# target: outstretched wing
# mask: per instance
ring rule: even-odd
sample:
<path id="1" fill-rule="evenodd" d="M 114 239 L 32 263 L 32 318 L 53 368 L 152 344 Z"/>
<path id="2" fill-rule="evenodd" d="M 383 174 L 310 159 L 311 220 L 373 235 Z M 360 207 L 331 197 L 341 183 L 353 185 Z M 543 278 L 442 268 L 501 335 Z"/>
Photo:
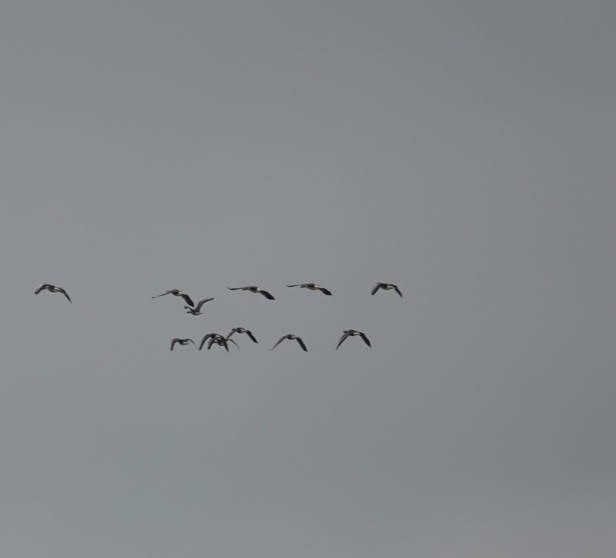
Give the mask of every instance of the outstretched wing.
<path id="1" fill-rule="evenodd" d="M 224 342 L 225 342 L 225 346 L 227 349 L 228 351 L 228 342 L 229 342 L 233 343 L 239 350 L 239 345 L 234 341 L 236 340 L 230 339 L 225 339 Z"/>
<path id="2" fill-rule="evenodd" d="M 300 284 L 288 284 L 287 287 L 296 287 L 301 286 Z"/>
<path id="3" fill-rule="evenodd" d="M 175 345 L 178 341 L 178 339 L 174 339 L 176 338 L 172 339 L 170 347 L 170 350 L 173 351 Z"/>
<path id="4" fill-rule="evenodd" d="M 273 296 L 268 292 L 262 289 L 259 289 L 259 291 L 257 291 L 269 300 L 275 300 Z"/>
<path id="5" fill-rule="evenodd" d="M 332 295 L 331 291 L 328 290 L 328 289 L 321 287 L 319 287 L 319 290 L 324 294 L 330 296 Z"/>
<path id="6" fill-rule="evenodd" d="M 303 351 L 307 352 L 307 348 L 305 344 L 301 338 L 299 337 L 297 337 L 295 338 L 298 343 L 302 349 Z"/>
<path id="7" fill-rule="evenodd" d="M 373 295 L 383 286 L 382 283 L 377 283 L 374 287 L 371 292 L 371 295 Z"/>
<path id="8" fill-rule="evenodd" d="M 245 332 L 248 336 L 254 343 L 258 343 L 257 339 L 256 338 L 250 330 L 246 330 Z"/>
<path id="9" fill-rule="evenodd" d="M 245 290 L 245 287 L 227 287 L 229 291 L 230 290 L 234 291 L 239 290 Z"/>
<path id="10" fill-rule="evenodd" d="M 349 333 L 347 332 L 345 332 L 341 337 L 336 347 L 336 351 L 340 346 L 344 341 L 345 341 L 348 336 L 349 338 Z"/>
<path id="11" fill-rule="evenodd" d="M 215 334 L 213 333 L 207 333 L 202 339 L 198 348 L 199 351 L 201 351 L 206 341 L 211 338 L 215 336 Z"/>
<path id="12" fill-rule="evenodd" d="M 62 288 L 60 288 L 59 287 L 58 292 L 60 292 L 66 297 L 68 301 L 72 303 L 72 301 L 70 297 L 66 291 Z"/>
<path id="13" fill-rule="evenodd" d="M 189 306 L 194 307 L 194 303 L 190 296 L 188 294 L 184 293 L 181 293 L 177 296 L 180 296 Z"/>
<path id="14" fill-rule="evenodd" d="M 150 298 L 156 298 L 164 296 L 170 294 L 171 291 L 168 290 L 158 295 L 153 296 Z"/>
<path id="15" fill-rule="evenodd" d="M 359 334 L 362 339 L 368 347 L 371 347 L 371 342 L 363 332 L 359 332 Z"/>
<path id="16" fill-rule="evenodd" d="M 393 288 L 397 293 L 400 297 L 404 297 L 403 296 L 400 290 L 397 285 L 393 285 Z"/>
<path id="17" fill-rule="evenodd" d="M 35 290 L 34 294 L 38 294 L 42 291 L 48 289 L 49 285 L 50 284 L 43 284 Z"/>
<path id="18" fill-rule="evenodd" d="M 287 336 L 285 335 L 278 340 L 270 350 L 272 350 L 276 348 L 283 340 L 287 339 Z"/>
<path id="19" fill-rule="evenodd" d="M 187 341 L 191 343 L 196 347 L 196 345 L 193 339 L 191 338 L 190 337 Z"/>

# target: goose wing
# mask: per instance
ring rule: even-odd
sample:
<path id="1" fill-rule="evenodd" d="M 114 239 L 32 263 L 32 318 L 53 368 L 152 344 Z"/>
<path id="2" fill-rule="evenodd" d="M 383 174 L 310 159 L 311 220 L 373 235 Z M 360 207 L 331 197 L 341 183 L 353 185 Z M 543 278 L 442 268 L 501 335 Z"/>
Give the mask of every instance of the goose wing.
<path id="1" fill-rule="evenodd" d="M 340 346 L 347 338 L 350 334 L 348 332 L 344 332 L 342 336 L 340 338 L 338 343 L 336 347 L 336 351 Z"/>
<path id="2" fill-rule="evenodd" d="M 272 350 L 276 348 L 282 341 L 288 338 L 287 335 L 284 335 L 278 340 L 270 350 Z"/>
<path id="3" fill-rule="evenodd" d="M 381 287 L 382 289 L 383 284 L 381 283 L 377 283 L 373 288 L 371 292 L 371 295 L 374 295 Z"/>
<path id="4" fill-rule="evenodd" d="M 301 284 L 288 284 L 287 287 L 296 287 L 301 286 Z"/>
<path id="5" fill-rule="evenodd" d="M 400 290 L 397 285 L 392 285 L 393 288 L 402 299 L 403 296 Z"/>
<path id="6" fill-rule="evenodd" d="M 179 341 L 177 338 L 173 338 L 170 345 L 170 350 L 173 351 L 175 344 Z"/>
<path id="7" fill-rule="evenodd" d="M 324 294 L 330 296 L 332 295 L 331 291 L 325 288 L 321 287 L 317 288 Z"/>
<path id="8" fill-rule="evenodd" d="M 194 307 L 194 303 L 190 296 L 188 294 L 184 293 L 181 293 L 177 295 L 180 296 L 189 306 Z"/>
<path id="9" fill-rule="evenodd" d="M 248 337 L 255 343 L 259 343 L 258 342 L 256 338 L 250 330 L 246 330 L 245 332 Z"/>
<path id="10" fill-rule="evenodd" d="M 44 284 L 43 284 L 35 290 L 34 294 L 39 294 L 41 291 L 46 290 L 50 287 L 50 285 L 46 283 Z"/>
<path id="11" fill-rule="evenodd" d="M 307 348 L 305 344 L 301 338 L 299 337 L 295 337 L 295 339 L 298 343 L 302 349 L 303 351 L 307 352 Z"/>
<path id="12" fill-rule="evenodd" d="M 72 301 L 70 297 L 66 291 L 63 288 L 59 287 L 58 290 L 58 292 L 62 293 L 67 299 L 68 301 L 72 303 Z"/>
<path id="13" fill-rule="evenodd" d="M 362 339 L 368 347 L 371 347 L 371 343 L 367 336 L 362 332 L 359 332 L 359 334 Z"/>
<path id="14" fill-rule="evenodd" d="M 215 336 L 215 334 L 213 333 L 207 333 L 202 339 L 199 345 L 198 350 L 201 351 L 206 341 L 211 338 Z"/>
<path id="15" fill-rule="evenodd" d="M 267 291 L 263 289 L 259 289 L 258 292 L 263 295 L 263 296 L 269 300 L 275 300 L 273 296 Z"/>

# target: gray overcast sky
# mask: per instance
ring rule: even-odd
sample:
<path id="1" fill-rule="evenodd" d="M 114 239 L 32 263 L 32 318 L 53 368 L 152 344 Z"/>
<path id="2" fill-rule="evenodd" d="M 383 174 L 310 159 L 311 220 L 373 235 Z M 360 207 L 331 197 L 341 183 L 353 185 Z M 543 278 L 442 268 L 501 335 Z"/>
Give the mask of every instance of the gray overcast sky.
<path id="1" fill-rule="evenodd" d="M 0 407 L 0 534 L 3 555 L 13 557 L 401 557 L 611 557 L 616 546 L 615 267 L 616 6 L 612 2 L 455 0 L 405 1 L 45 1 L 4 1 L 0 19 L 0 131 L 2 284 Z M 170 337 L 201 334 L 242 324 L 251 328 L 263 343 L 232 352 L 168 351 Z M 185 315 L 177 299 L 149 297 L 172 286 L 215 299 L 204 318 Z M 337 352 L 332 348 L 344 327 L 364 329 L 374 342 L 371 351 L 354 339 Z M 305 354 L 289 343 L 270 353 L 265 348 L 287 330 L 302 335 L 311 349 Z M 253 282 L 272 289 L 276 302 L 224 288 Z M 332 298 L 283 286 L 297 281 L 318 281 L 335 291 Z M 66 286 L 74 305 L 57 295 L 32 295 L 43 280 Z M 398 282 L 406 295 L 368 295 L 376 280 Z"/>

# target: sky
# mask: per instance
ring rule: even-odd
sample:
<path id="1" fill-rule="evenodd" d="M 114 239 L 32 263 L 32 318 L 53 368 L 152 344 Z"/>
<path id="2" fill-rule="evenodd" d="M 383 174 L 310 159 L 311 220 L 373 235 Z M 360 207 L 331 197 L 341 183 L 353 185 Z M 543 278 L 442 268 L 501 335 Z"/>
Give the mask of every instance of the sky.
<path id="1" fill-rule="evenodd" d="M 122 0 L 109 2 L 8 0 L 0 16 L 1 307 L 0 442 L 0 537 L 6 557 L 333 557 L 544 558 L 612 557 L 616 541 L 616 471 L 615 278 L 616 140 L 615 4 L 600 0 L 428 1 Z M 171 337 L 200 336 L 240 325 L 251 328 L 261 343 L 239 338 L 240 350 L 199 352 L 191 348 L 168 351 Z M 202 317 L 186 315 L 179 299 L 150 297 L 173 287 L 197 297 L 214 296 Z M 356 338 L 333 350 L 345 328 L 363 329 L 374 343 L 370 350 Z M 270 289 L 276 301 L 225 288 L 251 284 Z M 44 281 L 64 286 L 74 300 L 33 291 Z M 285 284 L 318 281 L 334 292 L 331 298 Z M 289 342 L 267 351 L 284 332 L 303 336 L 308 353 Z M 396 282 L 405 294 L 369 293 L 376 280 Z"/>

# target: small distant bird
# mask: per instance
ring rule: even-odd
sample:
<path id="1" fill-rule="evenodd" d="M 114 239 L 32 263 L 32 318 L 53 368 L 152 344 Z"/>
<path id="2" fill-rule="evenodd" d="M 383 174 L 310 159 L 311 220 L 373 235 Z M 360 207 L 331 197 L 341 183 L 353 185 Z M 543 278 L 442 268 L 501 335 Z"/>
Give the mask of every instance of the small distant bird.
<path id="1" fill-rule="evenodd" d="M 360 336 L 367 346 L 371 348 L 371 342 L 363 332 L 357 330 L 351 329 L 347 329 L 349 330 L 344 330 L 343 334 L 340 339 L 336 347 L 336 351 L 344 341 L 349 337 L 356 336 Z"/>
<path id="2" fill-rule="evenodd" d="M 330 296 L 332 295 L 331 291 L 315 283 L 304 283 L 300 284 L 295 284 L 287 285 L 287 287 L 298 287 L 303 288 L 314 291 L 317 290 L 321 291 L 324 294 Z"/>
<path id="3" fill-rule="evenodd" d="M 175 345 L 178 344 L 182 346 L 189 345 L 187 344 L 191 343 L 196 346 L 194 342 L 191 338 L 173 338 L 170 345 L 170 350 L 173 351 Z"/>
<path id="4" fill-rule="evenodd" d="M 180 297 L 191 307 L 194 307 L 194 302 L 188 294 L 183 292 L 178 289 L 173 289 L 165 291 L 165 292 L 155 296 L 152 296 L 153 299 L 171 294 L 175 296 Z"/>
<path id="5" fill-rule="evenodd" d="M 199 300 L 197 304 L 194 308 L 190 306 L 186 305 L 183 307 L 188 311 L 186 312 L 195 316 L 200 315 L 202 314 L 201 309 L 205 303 L 206 303 L 215 299 L 213 298 L 206 298 Z"/>
<path id="6" fill-rule="evenodd" d="M 293 334 L 286 334 L 279 339 L 270 350 L 272 350 L 276 348 L 282 341 L 287 340 L 296 340 L 302 349 L 303 351 L 307 351 L 307 348 L 305 344 L 302 339 L 298 336 Z"/>
<path id="7" fill-rule="evenodd" d="M 41 291 L 46 290 L 52 293 L 62 293 L 66 297 L 68 301 L 72 303 L 71 299 L 67 292 L 61 287 L 55 286 L 51 284 L 45 283 L 39 287 L 35 290 L 34 294 L 39 294 Z"/>
<path id="8" fill-rule="evenodd" d="M 235 341 L 231 339 L 228 339 L 224 336 L 218 333 L 213 332 L 205 335 L 202 339 L 198 349 L 201 350 L 206 342 L 209 340 L 207 348 L 209 351 L 213 345 L 216 344 L 225 348 L 228 353 L 229 350 L 228 345 L 228 341 L 232 342 L 235 346 L 239 348 L 239 347 Z"/>
<path id="9" fill-rule="evenodd" d="M 242 287 L 226 287 L 230 290 L 235 291 L 235 290 L 248 291 L 253 293 L 257 293 L 262 295 L 269 300 L 275 300 L 273 296 L 267 291 L 256 286 L 246 286 Z"/>
<path id="10" fill-rule="evenodd" d="M 402 297 L 403 296 L 400 290 L 396 284 L 390 283 L 378 282 L 373 288 L 371 292 L 371 295 L 373 295 L 378 291 L 381 289 L 384 290 L 395 290 L 400 297 Z"/>
<path id="11" fill-rule="evenodd" d="M 241 327 L 236 327 L 231 330 L 231 332 L 226 336 L 227 342 L 235 333 L 242 334 L 246 334 L 254 343 L 258 343 L 257 339 L 256 338 L 251 331 L 245 328 Z"/>

